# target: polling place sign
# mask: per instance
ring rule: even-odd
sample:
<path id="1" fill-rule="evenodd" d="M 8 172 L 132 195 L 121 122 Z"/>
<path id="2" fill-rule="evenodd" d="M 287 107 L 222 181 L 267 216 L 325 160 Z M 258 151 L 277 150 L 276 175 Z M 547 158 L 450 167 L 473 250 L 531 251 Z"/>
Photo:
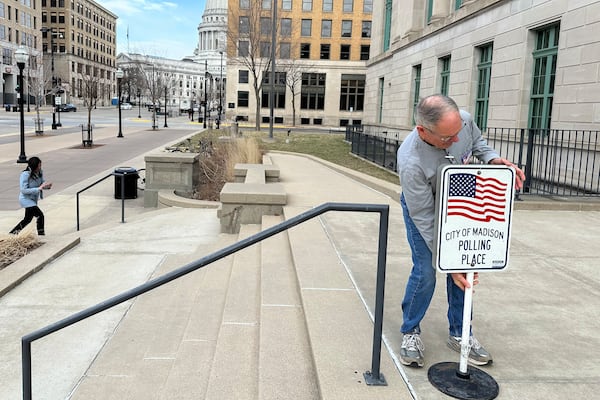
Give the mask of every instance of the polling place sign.
<path id="1" fill-rule="evenodd" d="M 433 260 L 435 267 L 442 273 L 491 271 L 504 269 L 508 262 L 515 179 L 515 170 L 511 167 L 495 165 L 445 165 L 440 168 L 437 185 L 435 230 Z"/>

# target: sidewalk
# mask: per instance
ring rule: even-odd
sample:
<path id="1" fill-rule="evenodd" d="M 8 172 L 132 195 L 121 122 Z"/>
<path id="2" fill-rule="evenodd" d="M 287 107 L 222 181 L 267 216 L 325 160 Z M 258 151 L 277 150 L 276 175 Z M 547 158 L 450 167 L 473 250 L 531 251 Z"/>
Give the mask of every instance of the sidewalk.
<path id="1" fill-rule="evenodd" d="M 42 157 L 47 177 L 55 182 L 55 192 L 40 204 L 47 216 L 48 243 L 22 260 L 21 264 L 38 265 L 50 256 L 41 256 L 43 249 L 81 239 L 81 243 L 0 299 L 0 319 L 4 328 L 0 332 L 0 350 L 2 354 L 0 399 L 18 399 L 20 391 L 20 336 L 147 280 L 161 266 L 167 254 L 187 254 L 215 243 L 219 235 L 215 211 L 192 209 L 146 210 L 139 199 L 126 201 L 126 224 L 120 224 L 120 201 L 112 197 L 112 180 L 85 196 L 84 232 L 76 233 L 74 229 L 74 193 L 121 164 L 142 168 L 142 147 L 155 148 L 172 142 L 170 133 L 161 144 L 148 144 L 150 132 L 125 132 L 125 140 L 113 138 L 114 131 L 106 128 L 96 157 L 74 159 L 76 155 L 89 156 L 89 150 L 70 149 L 56 138 L 45 152 L 27 152 Z M 593 398 L 600 389 L 600 354 L 593 349 L 600 348 L 600 280 L 594 266 L 600 256 L 597 241 L 600 236 L 600 214 L 595 204 L 583 205 L 561 202 L 562 211 L 554 210 L 556 203 L 525 201 L 514 215 L 510 263 L 505 272 L 482 274 L 474 300 L 474 331 L 494 357 L 494 366 L 484 368 L 500 385 L 500 399 L 566 399 Z M 383 352 L 396 359 L 400 345 L 401 299 L 410 268 L 410 252 L 405 238 L 401 209 L 395 198 L 383 192 L 379 182 L 359 183 L 354 173 L 303 156 L 274 153 L 271 159 L 281 170 L 281 181 L 288 195 L 287 212 L 298 212 L 328 202 L 347 202 L 389 204 L 390 210 Z M 34 344 L 34 392 L 43 390 L 47 399 L 65 398 L 78 374 L 87 368 L 126 312 L 128 304 L 68 329 L 78 347 L 74 352 L 71 344 L 64 344 L 64 335 L 52 336 Z M 377 218 L 359 213 L 330 213 L 319 219 L 370 314 L 375 300 L 373 255 L 376 251 Z M 458 361 L 458 354 L 446 348 L 445 290 L 441 280 L 423 325 L 427 362 L 423 369 L 409 369 L 398 365 L 381 371 L 387 378 L 403 377 L 408 383 L 398 398 L 445 399 L 427 380 L 427 367 L 442 361 Z M 8 189 L 2 191 L 0 229 L 8 230 L 21 218 L 22 210 L 8 208 Z M 10 185 L 21 167 L 5 159 L 0 165 L 0 183 Z M 312 239 L 297 233 L 289 240 L 308 241 Z M 188 132 L 178 131 L 173 136 L 184 136 Z M 116 283 L 109 276 L 120 276 Z M 62 174 L 62 180 L 51 179 Z M 576 211 L 582 207 L 592 211 Z"/>

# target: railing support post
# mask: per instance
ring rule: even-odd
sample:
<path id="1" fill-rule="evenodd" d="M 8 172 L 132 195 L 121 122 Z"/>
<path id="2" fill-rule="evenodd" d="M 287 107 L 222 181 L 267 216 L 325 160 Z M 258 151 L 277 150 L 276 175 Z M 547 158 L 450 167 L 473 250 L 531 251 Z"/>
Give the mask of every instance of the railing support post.
<path id="1" fill-rule="evenodd" d="M 23 375 L 22 379 L 23 387 L 23 400 L 32 400 L 32 395 L 31 356 L 31 341 L 22 338 L 22 371 Z"/>
<path id="2" fill-rule="evenodd" d="M 386 269 L 387 249 L 388 235 L 389 213 L 389 207 L 380 211 L 379 237 L 378 250 L 375 311 L 374 322 L 373 342 L 372 361 L 371 370 L 364 373 L 365 382 L 369 385 L 380 386 L 386 386 L 387 383 L 383 375 L 380 371 L 382 333 L 384 302 L 385 280 Z"/>

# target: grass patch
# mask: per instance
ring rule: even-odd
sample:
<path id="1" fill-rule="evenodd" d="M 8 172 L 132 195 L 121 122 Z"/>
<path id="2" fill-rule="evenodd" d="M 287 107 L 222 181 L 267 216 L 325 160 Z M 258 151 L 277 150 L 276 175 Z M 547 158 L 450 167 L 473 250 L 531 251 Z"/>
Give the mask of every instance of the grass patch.
<path id="1" fill-rule="evenodd" d="M 290 135 L 289 142 L 286 143 L 287 135 L 284 133 L 275 132 L 273 141 L 265 139 L 268 135 L 265 131 L 258 134 L 244 132 L 244 136 L 252 136 L 264 139 L 260 141 L 260 146 L 264 151 L 275 150 L 293 152 L 312 155 L 322 159 L 366 174 L 395 184 L 399 184 L 399 179 L 396 174 L 365 161 L 351 154 L 351 144 L 346 142 L 344 134 L 299 133 L 295 132 Z"/>
<path id="2" fill-rule="evenodd" d="M 366 174 L 395 184 L 400 183 L 397 175 L 351 154 L 350 149 L 350 143 L 345 142 L 344 134 L 297 132 L 292 133 L 289 137 L 283 132 L 275 132 L 272 140 L 268 138 L 268 133 L 264 131 L 256 132 L 244 130 L 242 137 L 256 139 L 261 151 L 266 152 L 273 150 L 285 151 L 312 155 L 322 159 Z M 202 147 L 200 142 L 218 142 L 218 135 L 227 135 L 228 130 L 206 131 L 191 138 L 189 145 L 193 149 Z"/>

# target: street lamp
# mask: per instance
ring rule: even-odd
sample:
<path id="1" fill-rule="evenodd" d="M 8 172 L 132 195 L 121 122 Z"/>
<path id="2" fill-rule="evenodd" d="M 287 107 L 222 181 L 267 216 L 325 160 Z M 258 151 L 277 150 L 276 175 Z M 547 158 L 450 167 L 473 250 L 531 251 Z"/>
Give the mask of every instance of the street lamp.
<path id="1" fill-rule="evenodd" d="M 117 137 L 119 138 L 123 138 L 122 128 L 121 109 L 121 79 L 123 78 L 124 74 L 123 70 L 120 68 L 116 71 L 115 75 L 117 79 L 118 101 L 118 105 L 119 125 L 119 129 Z"/>
<path id="2" fill-rule="evenodd" d="M 208 77 L 207 60 L 205 60 L 205 71 L 204 92 L 204 115 L 203 128 L 205 129 L 207 126 L 207 87 Z"/>
<path id="3" fill-rule="evenodd" d="M 51 57 L 51 76 L 52 82 L 51 84 L 52 88 L 51 93 L 52 91 L 52 113 L 53 117 L 52 122 L 52 130 L 56 130 L 58 126 L 56 122 L 56 115 L 55 113 L 57 108 L 55 104 L 55 79 L 54 70 L 55 72 L 54 65 L 54 32 L 51 28 L 41 27 L 41 32 L 45 33 L 49 33 L 50 37 Z"/>
<path id="4" fill-rule="evenodd" d="M 138 87 L 137 91 L 138 103 L 138 119 L 141 119 L 141 104 L 140 99 L 141 95 L 141 91 Z"/>
<path id="5" fill-rule="evenodd" d="M 219 129 L 221 121 L 222 103 L 222 98 L 223 76 L 223 51 L 220 51 L 220 75 L 219 96 L 219 102 L 218 113 L 217 124 L 216 129 Z"/>
<path id="6" fill-rule="evenodd" d="M 20 46 L 15 52 L 15 57 L 19 71 L 19 90 L 17 94 L 20 112 L 20 154 L 17 163 L 27 163 L 27 158 L 25 152 L 25 144 L 24 121 L 24 105 L 22 93 L 23 91 L 23 70 L 25 66 L 29 59 L 29 55 L 26 48 L 24 46 Z"/>
<path id="7" fill-rule="evenodd" d="M 167 103 L 167 95 L 168 89 L 166 85 L 165 86 L 165 118 L 164 127 L 166 128 L 168 127 L 167 122 Z"/>

